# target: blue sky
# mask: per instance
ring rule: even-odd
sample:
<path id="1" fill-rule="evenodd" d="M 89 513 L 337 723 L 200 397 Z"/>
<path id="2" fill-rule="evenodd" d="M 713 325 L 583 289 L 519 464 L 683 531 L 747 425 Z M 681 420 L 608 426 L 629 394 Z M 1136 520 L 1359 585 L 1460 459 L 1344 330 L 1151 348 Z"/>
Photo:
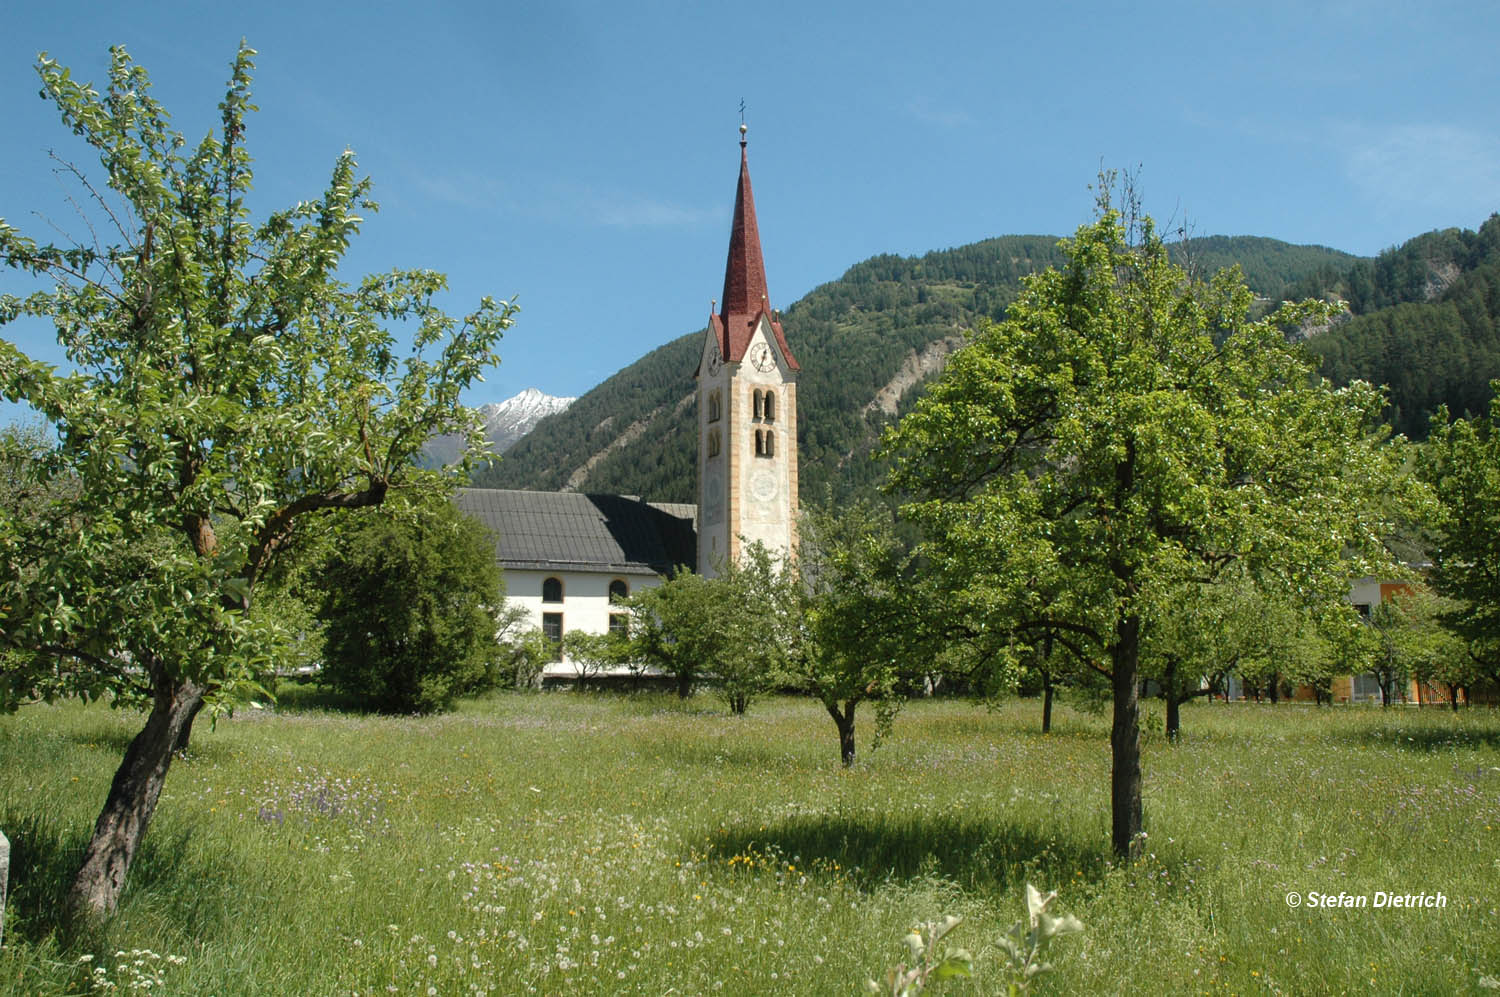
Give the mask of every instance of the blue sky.
<path id="1" fill-rule="evenodd" d="M 1201 234 L 1255 234 L 1369 255 L 1436 227 L 1477 227 L 1500 203 L 1500 4 L 1350 0 L 1005 4 L 613 2 L 213 3 L 8 3 L 0 22 L 0 216 L 37 239 L 51 237 L 48 220 L 77 228 L 47 153 L 80 160 L 86 155 L 39 96 L 32 63 L 42 49 L 86 79 L 104 80 L 109 44 L 125 44 L 190 140 L 212 127 L 234 49 L 242 36 L 259 51 L 250 138 L 261 212 L 318 194 L 338 153 L 352 147 L 380 202 L 348 262 L 350 274 L 397 266 L 429 267 L 449 274 L 455 313 L 486 295 L 517 296 L 523 312 L 502 346 L 503 363 L 468 400 L 479 405 L 533 386 L 554 394 L 579 394 L 656 346 L 702 326 L 720 290 L 738 160 L 739 101 L 746 101 L 751 166 L 773 306 L 783 307 L 874 253 L 915 254 L 1008 233 L 1068 234 L 1090 215 L 1092 180 L 1101 165 L 1139 170 L 1148 210 Z M 46 327 L 12 325 L 3 333 L 44 359 L 61 359 Z"/>

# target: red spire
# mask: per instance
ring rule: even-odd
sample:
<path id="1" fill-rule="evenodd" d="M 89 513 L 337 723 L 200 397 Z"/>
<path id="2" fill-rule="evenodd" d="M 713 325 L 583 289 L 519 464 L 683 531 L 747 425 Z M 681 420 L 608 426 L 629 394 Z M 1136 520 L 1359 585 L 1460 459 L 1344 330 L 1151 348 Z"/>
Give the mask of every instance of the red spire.
<path id="1" fill-rule="evenodd" d="M 745 139 L 741 138 L 741 162 L 734 210 L 722 301 L 724 315 L 752 316 L 768 306 L 767 284 L 750 179 Z"/>
<path id="2" fill-rule="evenodd" d="M 762 313 L 770 321 L 774 337 L 790 367 L 795 370 L 798 366 L 787 345 L 780 324 L 770 309 L 764 263 L 755 210 L 746 149 L 745 126 L 741 125 L 741 160 L 720 314 L 716 316 L 722 353 L 727 361 L 741 361 Z"/>

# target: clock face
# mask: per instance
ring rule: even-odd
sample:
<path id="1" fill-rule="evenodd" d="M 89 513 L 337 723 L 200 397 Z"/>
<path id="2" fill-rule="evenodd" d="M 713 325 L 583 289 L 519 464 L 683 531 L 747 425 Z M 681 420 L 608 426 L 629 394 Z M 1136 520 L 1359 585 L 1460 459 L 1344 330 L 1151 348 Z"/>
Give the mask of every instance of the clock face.
<path id="1" fill-rule="evenodd" d="M 777 489 L 777 483 L 775 475 L 767 470 L 759 470 L 752 477 L 750 481 L 750 492 L 755 499 L 761 501 L 768 501 L 775 496 Z"/>
<path id="2" fill-rule="evenodd" d="M 718 350 L 715 346 L 711 352 L 707 362 L 707 372 L 711 377 L 716 376 L 720 368 L 721 362 Z"/>
<path id="3" fill-rule="evenodd" d="M 775 361 L 769 346 L 763 343 L 756 346 L 751 352 L 750 357 L 753 367 L 762 372 L 768 372 L 775 367 Z"/>

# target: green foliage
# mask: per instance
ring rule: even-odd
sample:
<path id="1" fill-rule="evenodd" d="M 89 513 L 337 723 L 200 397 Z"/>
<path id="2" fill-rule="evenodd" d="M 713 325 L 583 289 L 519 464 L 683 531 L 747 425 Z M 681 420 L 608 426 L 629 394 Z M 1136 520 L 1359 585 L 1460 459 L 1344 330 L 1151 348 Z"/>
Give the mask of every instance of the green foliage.
<path id="1" fill-rule="evenodd" d="M 1361 380 L 1388 387 L 1387 420 L 1411 439 L 1425 436 L 1428 416 L 1442 403 L 1459 414 L 1485 412 L 1488 380 L 1500 372 L 1500 217 L 1473 231 L 1453 229 L 1417 237 L 1368 261 L 1322 247 L 1294 246 L 1273 239 L 1217 236 L 1189 239 L 1169 246 L 1171 258 L 1199 277 L 1237 264 L 1255 297 L 1250 310 L 1258 316 L 1283 300 L 1347 300 L 1352 317 L 1308 338 L 1307 346 L 1336 385 Z M 794 350 L 804 368 L 798 386 L 801 493 L 810 502 L 831 487 L 836 499 L 873 495 L 886 467 L 868 456 L 889 417 L 870 404 L 906 359 L 987 319 L 1001 319 L 1019 291 L 1021 278 L 1062 261 L 1056 240 L 1039 236 L 1009 236 L 915 257 L 881 255 L 850 268 L 843 277 L 811 291 L 784 313 Z M 634 441 L 608 453 L 587 476 L 589 489 L 684 502 L 694 501 L 696 426 L 692 400 L 701 333 L 676 338 L 602 383 L 510 450 L 504 463 L 480 471 L 479 482 L 488 486 L 554 489 L 633 426 L 642 431 Z M 1282 327 L 1296 336 L 1313 327 L 1299 319 Z"/>
<path id="2" fill-rule="evenodd" d="M 1003 323 L 984 325 L 885 442 L 896 463 L 888 487 L 911 498 L 902 508 L 927 536 L 921 548 L 947 610 L 967 620 L 970 631 L 1012 635 L 1023 643 L 1048 635 L 1114 684 L 1115 849 L 1125 855 L 1140 827 L 1136 691 L 1142 638 L 1168 610 L 1187 583 L 1211 581 L 1226 564 L 1237 563 L 1258 583 L 1300 593 L 1308 604 L 1341 600 L 1352 568 L 1386 563 L 1373 497 L 1390 488 L 1400 455 L 1371 434 L 1382 402 L 1379 393 L 1360 383 L 1340 390 L 1312 376 L 1308 359 L 1285 343 L 1278 329 L 1321 311 L 1315 303 L 1285 307 L 1264 321 L 1249 320 L 1254 298 L 1235 270 L 1202 282 L 1175 267 L 1147 217 L 1133 242 L 1105 190 L 1100 216 L 1065 246 L 1066 266 L 1031 277 Z"/>
<path id="3" fill-rule="evenodd" d="M 387 713 L 432 713 L 450 709 L 456 696 L 480 688 L 499 665 L 500 649 L 495 638 L 503 592 L 491 534 L 444 499 L 420 507 L 364 516 L 345 529 L 322 571 L 322 617 L 326 626 L 325 655 L 318 682 L 360 699 Z"/>
<path id="4" fill-rule="evenodd" d="M 1364 668 L 1353 670 L 1357 672 L 1369 671 L 1374 675 L 1380 687 L 1382 706 L 1388 706 L 1411 676 L 1412 659 L 1410 653 L 1409 639 L 1411 632 L 1406 616 L 1391 600 L 1385 600 L 1371 608 L 1361 657 Z"/>
<path id="5" fill-rule="evenodd" d="M 49 466 L 54 445 L 41 425 L 9 425 L 0 431 L 0 554 L 11 567 L 11 586 L 28 584 L 39 575 L 39 553 L 31 532 L 49 522 L 49 511 L 71 500 L 72 485 L 66 475 Z M 60 694 L 79 694 L 86 698 L 96 687 L 91 683 L 70 684 L 71 673 L 56 667 L 53 658 L 45 653 L 24 650 L 0 638 L 0 711 L 9 712 L 28 701 L 52 698 Z M 53 529 L 67 529 L 66 521 L 50 521 Z M 8 607 L 0 607 L 0 613 L 8 612 Z"/>
<path id="6" fill-rule="evenodd" d="M 1199 278 L 1237 265 L 1258 298 L 1272 303 L 1324 296 L 1325 289 L 1320 282 L 1320 277 L 1331 284 L 1350 268 L 1369 263 L 1342 252 L 1321 246 L 1299 246 L 1268 238 L 1247 236 L 1190 237 L 1169 246 L 1172 260 Z"/>
<path id="7" fill-rule="evenodd" d="M 1026 883 L 1026 917 L 1012 926 L 998 941 L 1006 956 L 1007 993 L 1012 997 L 1029 992 L 1037 977 L 1053 970 L 1053 965 L 1045 960 L 1052 942 L 1058 937 L 1084 932 L 1084 926 L 1073 914 L 1058 916 L 1048 910 L 1057 897 L 1056 890 L 1043 895 L 1031 884 Z"/>
<path id="8" fill-rule="evenodd" d="M 1304 616 L 1292 600 L 1274 592 L 1261 592 L 1250 578 L 1235 569 L 1210 582 L 1188 581 L 1162 602 L 1161 609 L 1142 636 L 1141 673 L 1156 683 L 1159 697 L 1168 704 L 1164 730 L 1170 740 L 1179 736 L 1179 705 L 1193 698 L 1222 693 L 1230 676 L 1237 672 L 1248 679 L 1277 684 L 1293 659 L 1290 645 L 1303 628 Z"/>
<path id="9" fill-rule="evenodd" d="M 658 586 L 638 588 L 624 603 L 630 615 L 629 630 L 633 657 L 675 679 L 681 697 L 689 695 L 694 684 L 715 660 L 722 640 L 719 591 L 706 576 L 682 569 Z"/>
<path id="10" fill-rule="evenodd" d="M 718 575 L 712 578 L 681 570 L 656 587 L 641 589 L 626 601 L 631 617 L 628 655 L 677 679 L 681 695 L 699 678 L 711 678 L 733 714 L 743 714 L 755 698 L 786 678 L 799 624 L 796 575 L 783 571 L 776 558 L 758 542 L 748 545 L 740 561 L 721 566 Z"/>
<path id="11" fill-rule="evenodd" d="M 1468 689 L 1484 680 L 1484 675 L 1461 638 L 1445 625 L 1445 618 L 1462 609 L 1458 602 L 1442 597 L 1425 585 L 1415 585 L 1399 593 L 1372 612 L 1372 623 L 1384 624 L 1392 630 L 1389 640 L 1401 671 L 1420 682 L 1446 690 L 1451 704 L 1457 708 L 1460 689 Z"/>
<path id="12" fill-rule="evenodd" d="M 584 683 L 613 667 L 625 665 L 631 658 L 631 647 L 629 639 L 613 632 L 595 634 L 580 630 L 571 630 L 563 636 L 561 649 L 565 659 L 573 665 L 578 682 Z"/>
<path id="13" fill-rule="evenodd" d="M 930 350 L 950 350 L 977 321 L 1002 318 L 1025 276 L 1062 261 L 1057 239 L 1050 236 L 1008 236 L 915 257 L 882 255 L 852 266 L 841 278 L 813 289 L 783 313 L 793 351 L 803 369 L 798 381 L 799 491 L 809 505 L 831 490 L 838 502 L 857 495 L 875 500 L 886 466 L 870 457 L 890 416 L 871 402 L 909 359 Z M 633 427 L 641 431 L 631 442 L 607 453 L 586 476 L 587 489 L 679 502 L 695 502 L 696 428 L 694 374 L 703 334 L 694 332 L 661 346 L 583 395 L 567 412 L 546 421 L 507 452 L 504 461 L 476 473 L 476 485 L 553 490 Z M 1318 266 L 1345 270 L 1353 257 L 1316 247 L 1292 247 L 1273 239 L 1190 239 L 1184 248 L 1195 261 L 1220 266 L 1239 261 L 1258 295 L 1278 300 L 1283 286 Z M 903 410 L 915 395 L 910 392 L 899 401 Z"/>
<path id="14" fill-rule="evenodd" d="M 973 956 L 965 949 L 946 950 L 946 936 L 962 922 L 960 917 L 950 915 L 941 920 L 915 926 L 904 938 L 910 963 L 903 962 L 889 968 L 881 981 L 866 980 L 866 988 L 869 992 L 887 997 L 912 997 L 926 989 L 928 985 L 973 975 Z"/>
<path id="15" fill-rule="evenodd" d="M 1427 435 L 1429 417 L 1442 405 L 1459 414 L 1480 415 L 1486 410 L 1489 380 L 1500 376 L 1500 216 L 1493 216 L 1476 232 L 1453 229 L 1418 237 L 1372 262 L 1357 263 L 1336 290 L 1347 297 L 1353 318 L 1313 337 L 1307 345 L 1322 361 L 1322 373 L 1339 384 L 1358 378 L 1389 386 L 1389 416 L 1396 430 L 1416 439 Z"/>
<path id="16" fill-rule="evenodd" d="M 1465 643 L 1473 666 L 1492 682 L 1500 682 L 1500 379 L 1491 383 L 1492 397 L 1487 420 L 1449 422 L 1446 409 L 1434 417 L 1432 433 L 1425 450 L 1421 474 L 1433 486 L 1438 502 L 1434 525 L 1439 539 L 1435 549 L 1433 581 L 1437 591 L 1457 604 L 1445 613 L 1445 620 Z"/>
<path id="17" fill-rule="evenodd" d="M 861 702 L 875 703 L 879 734 L 887 733 L 901 702 L 901 689 L 931 665 L 924 653 L 924 619 L 930 609 L 919 573 L 913 570 L 911 551 L 897 537 L 892 515 L 885 508 L 863 501 L 837 506 L 831 503 L 808 510 L 801 521 L 797 567 L 802 579 L 796 649 L 790 660 L 790 680 L 820 700 L 839 729 L 842 763 L 852 765 L 855 755 L 855 713 Z"/>
<path id="18" fill-rule="evenodd" d="M 508 604 L 501 612 L 497 639 L 501 647 L 501 654 L 492 685 L 501 688 L 521 690 L 533 689 L 539 686 L 546 665 L 557 658 L 557 644 L 538 627 L 524 628 L 524 624 L 530 618 L 524 607 Z"/>
<path id="19" fill-rule="evenodd" d="M 154 713 L 125 759 L 72 893 L 72 906 L 92 912 L 112 910 L 176 748 L 184 745 L 200 706 L 244 688 L 269 671 L 283 634 L 275 619 L 251 612 L 256 585 L 320 515 L 380 503 L 392 490 L 431 491 L 439 478 L 414 466 L 413 456 L 434 433 L 467 432 L 475 446 L 483 439 L 460 394 L 497 358 L 494 349 L 515 308 L 486 298 L 460 322 L 435 306 L 446 281 L 431 270 L 394 271 L 346 284 L 338 267 L 373 203 L 351 153 L 339 155 L 324 194 L 252 224 L 246 204 L 253 173 L 246 145 L 253 51 L 242 45 L 233 62 L 219 128 L 194 145 L 172 129 L 143 69 L 115 47 L 103 94 L 43 55 L 37 64 L 43 94 L 98 160 L 98 166 L 64 164 L 84 193 L 88 238 L 41 245 L 0 220 L 0 261 L 38 283 L 28 295 L 0 294 L 0 326 L 24 315 L 49 319 L 75 373 L 62 375 L 0 339 L 0 398 L 28 403 L 55 426 L 57 440 L 28 472 L 30 486 L 47 494 L 45 516 L 0 512 L 0 643 L 24 656 L 27 679 L 59 691 L 151 699 Z"/>
<path id="20" fill-rule="evenodd" d="M 25 579 L 8 572 L 4 631 L 13 644 L 49 648 L 108 673 L 113 652 L 209 684 L 262 660 L 267 635 L 246 615 L 253 585 L 290 541 L 295 520 L 316 511 L 378 502 L 390 488 L 431 486 L 409 459 L 431 433 L 471 428 L 458 394 L 496 359 L 493 348 L 514 309 L 487 299 L 460 324 L 433 306 L 444 279 L 430 271 L 392 272 L 349 287 L 337 279 L 337 264 L 373 204 L 348 152 L 338 159 L 325 194 L 251 226 L 244 202 L 253 174 L 244 144 L 253 50 L 241 48 L 224 102 L 222 131 L 193 146 L 167 126 L 167 112 L 152 99 L 146 73 L 116 47 L 104 96 L 44 56 L 38 67 L 45 95 L 57 105 L 64 122 L 97 153 L 108 184 L 129 210 L 119 215 L 102 199 L 95 207 L 120 241 L 111 245 L 41 246 L 0 222 L 0 255 L 8 266 L 56 283 L 27 297 L 0 297 L 0 323 L 22 315 L 50 317 L 77 373 L 63 377 L 0 340 L 0 390 L 8 400 L 28 402 L 56 424 L 58 440 L 47 471 L 72 476 L 74 505 L 48 512 L 75 516 L 80 528 L 52 539 L 29 567 L 46 575 Z M 408 326 L 416 347 L 403 361 L 391 324 Z M 139 572 L 133 580 L 115 568 L 123 557 Z"/>

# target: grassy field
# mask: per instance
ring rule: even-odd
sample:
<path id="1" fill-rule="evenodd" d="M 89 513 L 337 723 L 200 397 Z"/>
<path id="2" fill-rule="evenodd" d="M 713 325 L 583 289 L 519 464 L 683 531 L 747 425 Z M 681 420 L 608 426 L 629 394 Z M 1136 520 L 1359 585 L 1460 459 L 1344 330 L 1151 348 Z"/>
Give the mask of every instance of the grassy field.
<path id="1" fill-rule="evenodd" d="M 1145 737 L 1147 858 L 1124 868 L 1109 862 L 1106 720 L 1063 709 L 1050 736 L 1038 734 L 1038 704 L 1018 701 L 994 712 L 952 700 L 911 704 L 878 751 L 862 736 L 858 766 L 840 770 L 832 722 L 812 702 L 772 699 L 733 720 L 711 699 L 560 694 L 495 696 L 435 720 L 358 717 L 308 710 L 246 711 L 196 735 L 190 755 L 176 764 L 119 914 L 103 937 L 61 939 L 54 908 L 138 716 L 73 704 L 31 707 L 0 720 L 0 827 L 14 842 L 11 895 L 0 958 L 0 993 L 55 994 L 154 978 L 153 992 L 192 994 L 481 993 L 846 994 L 903 957 L 902 935 L 914 922 L 952 913 L 966 918 L 953 938 L 976 954 L 978 976 L 942 993 L 993 993 L 1000 982 L 995 937 L 1021 915 L 1025 882 L 1060 891 L 1058 908 L 1083 920 L 1087 933 L 1059 940 L 1039 993 L 1465 993 L 1500 969 L 1500 713 L 1199 704 L 1184 711 L 1182 744 Z M 1287 906 L 1289 894 L 1444 894 L 1443 909 L 1321 909 Z"/>

